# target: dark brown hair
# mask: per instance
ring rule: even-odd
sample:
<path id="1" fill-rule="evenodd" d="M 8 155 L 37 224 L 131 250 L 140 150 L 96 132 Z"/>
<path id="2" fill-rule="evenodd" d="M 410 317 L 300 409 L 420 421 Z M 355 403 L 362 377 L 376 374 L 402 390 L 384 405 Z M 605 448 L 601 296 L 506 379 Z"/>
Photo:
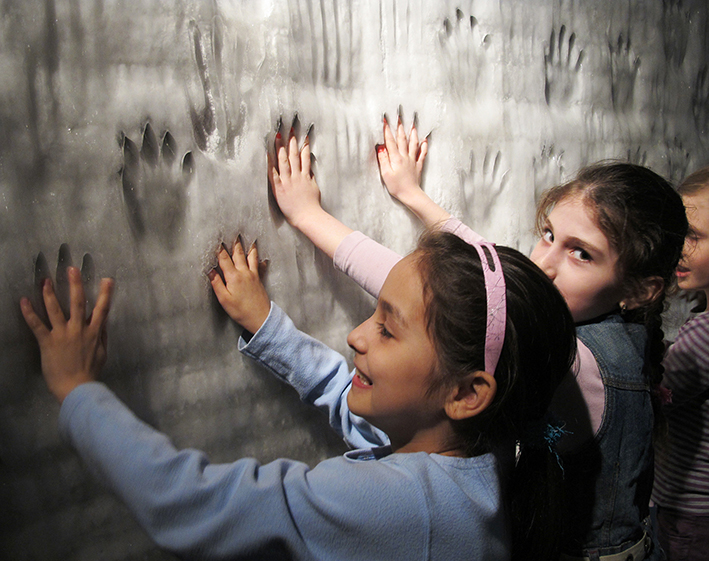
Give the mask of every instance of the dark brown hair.
<path id="1" fill-rule="evenodd" d="M 515 443 L 521 441 L 531 425 L 543 419 L 558 385 L 571 367 L 575 356 L 576 344 L 573 320 L 564 300 L 547 276 L 527 258 L 514 249 L 496 246 L 506 282 L 507 312 L 505 339 L 495 374 L 497 392 L 490 406 L 478 415 L 456 424 L 455 429 L 470 456 L 508 448 L 508 454 L 514 455 Z M 484 357 L 487 308 L 483 274 L 479 256 L 474 248 L 453 234 L 438 232 L 423 235 L 415 253 L 423 281 L 428 331 L 437 353 L 438 365 L 435 384 L 452 384 L 469 373 L 484 370 Z M 556 458 L 547 447 L 533 448 L 522 446 L 510 479 L 504 487 L 513 531 L 513 558 L 536 559 L 558 556 L 559 526 L 561 522 L 561 470 Z"/>
<path id="2" fill-rule="evenodd" d="M 661 363 L 664 352 L 661 314 L 664 307 L 665 294 L 676 282 L 675 270 L 680 259 L 688 226 L 685 210 L 680 196 L 665 179 L 647 168 L 633 164 L 609 161 L 600 163 L 581 169 L 573 180 L 549 190 L 544 194 L 537 208 L 537 228 L 541 233 L 545 220 L 555 205 L 570 197 L 579 196 L 594 217 L 596 222 L 618 255 L 617 272 L 627 290 L 631 295 L 645 278 L 658 277 L 662 279 L 664 288 L 658 298 L 644 306 L 629 311 L 623 316 L 626 321 L 644 324 L 648 333 L 646 373 L 652 386 L 657 386 L 661 380 L 663 369 Z M 661 418 L 656 398 L 657 419 Z"/>

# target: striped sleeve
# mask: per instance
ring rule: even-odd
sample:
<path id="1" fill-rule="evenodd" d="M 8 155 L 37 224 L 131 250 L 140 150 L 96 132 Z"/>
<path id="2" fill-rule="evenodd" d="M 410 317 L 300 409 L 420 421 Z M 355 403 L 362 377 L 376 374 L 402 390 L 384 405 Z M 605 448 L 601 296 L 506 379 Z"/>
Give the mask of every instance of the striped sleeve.
<path id="1" fill-rule="evenodd" d="M 653 501 L 662 506 L 690 515 L 709 515 L 709 402 L 707 398 L 709 394 L 709 313 L 704 313 L 687 323 L 681 330 L 675 343 L 670 347 L 664 362 L 666 370 L 664 384 L 672 390 L 672 403 L 666 409 L 669 433 L 665 442 L 658 446 L 656 462 L 655 482 L 653 490 Z"/>
<path id="2" fill-rule="evenodd" d="M 709 388 L 709 313 L 705 313 L 698 316 L 688 323 L 681 329 L 676 341 L 669 349 L 664 361 L 665 371 L 665 385 L 672 390 L 673 405 L 679 405 L 694 398 Z"/>

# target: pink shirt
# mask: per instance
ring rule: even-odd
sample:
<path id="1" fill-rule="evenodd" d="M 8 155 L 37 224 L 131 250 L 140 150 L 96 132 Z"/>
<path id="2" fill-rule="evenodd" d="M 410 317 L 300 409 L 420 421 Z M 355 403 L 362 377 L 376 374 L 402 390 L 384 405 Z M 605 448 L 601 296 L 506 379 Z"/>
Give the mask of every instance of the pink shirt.
<path id="1" fill-rule="evenodd" d="M 552 410 L 566 422 L 566 428 L 569 432 L 559 444 L 560 451 L 566 452 L 577 448 L 596 434 L 601 424 L 605 403 L 605 392 L 598 366 L 590 350 L 577 339 L 578 351 L 575 367 L 565 378 L 557 391 L 552 404 Z M 376 242 L 360 232 L 353 232 L 340 243 L 335 252 L 333 258 L 335 267 L 346 274 L 373 296 L 377 297 L 391 269 L 401 259 L 400 255 Z M 455 218 L 451 216 L 440 229 L 454 234 L 469 243 L 484 242 L 484 238 Z"/>

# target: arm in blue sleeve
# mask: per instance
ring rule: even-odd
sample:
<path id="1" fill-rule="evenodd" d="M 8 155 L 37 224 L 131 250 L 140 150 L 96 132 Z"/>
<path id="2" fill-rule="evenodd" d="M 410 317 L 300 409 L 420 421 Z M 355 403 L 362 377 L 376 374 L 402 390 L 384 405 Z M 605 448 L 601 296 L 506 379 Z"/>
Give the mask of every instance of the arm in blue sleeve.
<path id="1" fill-rule="evenodd" d="M 243 459 L 227 464 L 211 464 L 203 453 L 196 450 L 176 450 L 167 437 L 140 420 L 102 383 L 82 384 L 69 394 L 62 405 L 59 422 L 62 435 L 72 444 L 84 461 L 125 503 L 141 525 L 158 545 L 182 556 L 201 559 L 262 558 L 324 559 L 367 559 L 396 556 L 399 550 L 406 559 L 413 559 L 426 548 L 427 501 L 409 471 L 390 463 L 353 461 L 341 456 L 322 462 L 312 469 L 300 462 L 282 459 L 263 465 L 252 459 Z"/>
<path id="2" fill-rule="evenodd" d="M 298 330 L 288 316 L 276 305 L 272 303 L 268 318 L 247 343 L 243 338 L 239 342 L 239 348 L 242 353 L 256 361 L 295 389 L 303 400 L 325 412 L 333 429 L 353 448 L 367 448 L 388 444 L 389 440 L 385 433 L 358 416 L 351 413 L 347 405 L 347 394 L 350 388 L 352 375 L 344 357 L 317 340 Z"/>
<path id="3" fill-rule="evenodd" d="M 127 505 L 141 525 L 160 546 L 182 555 L 201 558 L 226 558 L 240 552 L 267 550 L 279 542 L 288 544 L 288 549 L 307 559 L 307 549 L 294 522 L 289 515 L 288 498 L 283 481 L 287 473 L 293 471 L 293 477 L 302 477 L 308 466 L 295 462 L 261 466 L 254 460 L 246 459 L 230 464 L 210 464 L 204 454 L 195 450 L 177 451 L 166 436 L 141 421 L 103 384 L 92 383 L 79 386 L 65 400 L 60 411 L 60 429 L 85 462 Z"/>

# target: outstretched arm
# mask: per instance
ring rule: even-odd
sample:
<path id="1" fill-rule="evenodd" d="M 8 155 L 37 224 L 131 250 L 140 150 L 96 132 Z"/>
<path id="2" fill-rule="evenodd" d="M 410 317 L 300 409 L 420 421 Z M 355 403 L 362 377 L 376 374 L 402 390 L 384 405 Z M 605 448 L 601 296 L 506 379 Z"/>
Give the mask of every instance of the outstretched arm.
<path id="1" fill-rule="evenodd" d="M 286 144 L 280 133 L 276 136 L 275 147 L 276 156 L 275 161 L 269 152 L 268 166 L 270 182 L 275 199 L 289 224 L 300 231 L 313 242 L 315 246 L 332 258 L 336 249 L 343 239 L 354 231 L 323 210 L 320 201 L 320 191 L 311 170 L 309 136 L 305 138 L 302 149 L 299 150 L 297 141 L 292 130 Z"/>
<path id="2" fill-rule="evenodd" d="M 462 223 L 433 201 L 420 187 L 422 171 L 428 148 L 427 138 L 419 142 L 417 130 L 414 123 L 407 138 L 402 122 L 398 120 L 395 137 L 386 119 L 383 120 L 384 144 L 377 146 L 378 162 L 382 178 L 389 193 L 403 204 L 421 220 L 427 228 L 438 229 L 452 233 L 469 243 L 484 242 L 484 238 Z"/>
<path id="3" fill-rule="evenodd" d="M 272 304 L 260 279 L 258 251 L 254 244 L 246 254 L 240 240 L 236 241 L 232 255 L 223 247 L 219 251 L 219 269 L 210 271 L 209 278 L 217 298 L 229 316 L 251 334 L 247 341 L 243 337 L 239 342 L 239 350 L 258 362 L 295 389 L 303 400 L 326 413 L 332 427 L 347 443 L 356 448 L 378 446 L 388 442 L 386 435 L 361 418 L 351 414 L 347 407 L 346 398 L 351 382 L 351 375 L 345 358 L 322 343 L 297 330 L 288 316 L 277 305 Z"/>
<path id="4" fill-rule="evenodd" d="M 70 316 L 68 321 L 60 307 L 50 279 L 45 279 L 43 287 L 43 297 L 51 327 L 46 326 L 35 312 L 27 298 L 21 298 L 21 310 L 25 320 L 37 339 L 40 347 L 42 373 L 50 391 L 60 403 L 79 385 L 95 381 L 98 377 L 107 357 L 106 351 L 107 341 L 106 325 L 114 283 L 112 279 L 102 279 L 97 302 L 90 316 L 86 318 L 86 300 L 80 271 L 75 267 L 69 267 L 67 271 L 70 291 Z"/>

